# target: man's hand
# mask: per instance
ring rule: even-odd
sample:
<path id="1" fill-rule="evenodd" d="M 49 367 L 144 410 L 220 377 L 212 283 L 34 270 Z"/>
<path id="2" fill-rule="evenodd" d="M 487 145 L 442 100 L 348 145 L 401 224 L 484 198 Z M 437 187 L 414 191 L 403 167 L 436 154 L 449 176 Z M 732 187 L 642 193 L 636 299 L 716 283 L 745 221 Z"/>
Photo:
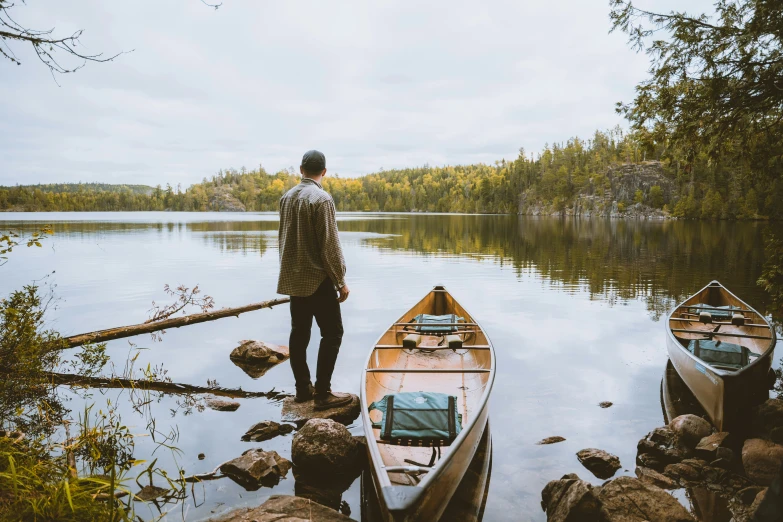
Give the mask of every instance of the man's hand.
<path id="1" fill-rule="evenodd" d="M 339 303 L 346 301 L 349 295 L 350 291 L 347 284 L 345 284 L 338 290 L 339 294 L 337 298 Z"/>

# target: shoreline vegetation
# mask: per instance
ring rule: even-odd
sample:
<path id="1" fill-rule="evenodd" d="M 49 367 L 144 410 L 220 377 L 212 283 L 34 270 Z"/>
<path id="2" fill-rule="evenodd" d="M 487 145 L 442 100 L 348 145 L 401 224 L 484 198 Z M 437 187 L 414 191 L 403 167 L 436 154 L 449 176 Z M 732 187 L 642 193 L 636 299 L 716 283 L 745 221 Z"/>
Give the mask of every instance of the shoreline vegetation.
<path id="1" fill-rule="evenodd" d="M 770 183 L 737 160 L 717 162 L 705 156 L 685 164 L 667 153 L 663 146 L 645 144 L 618 128 L 605 132 L 596 132 L 590 140 L 573 138 L 562 144 L 547 145 L 538 156 L 528 155 L 522 148 L 514 161 L 500 160 L 491 165 L 484 164 L 385 170 L 354 178 L 327 175 L 323 186 L 333 197 L 338 211 L 400 212 L 438 212 L 480 214 L 507 214 L 658 219 L 674 218 L 747 220 L 782 219 L 783 211 L 776 203 L 783 195 L 783 186 L 775 180 Z M 167 186 L 113 185 L 94 183 L 0 186 L 0 211 L 38 212 L 45 211 L 276 211 L 278 202 L 283 193 L 298 183 L 299 175 L 289 168 L 271 175 L 261 166 L 255 169 L 227 169 L 188 188 Z"/>

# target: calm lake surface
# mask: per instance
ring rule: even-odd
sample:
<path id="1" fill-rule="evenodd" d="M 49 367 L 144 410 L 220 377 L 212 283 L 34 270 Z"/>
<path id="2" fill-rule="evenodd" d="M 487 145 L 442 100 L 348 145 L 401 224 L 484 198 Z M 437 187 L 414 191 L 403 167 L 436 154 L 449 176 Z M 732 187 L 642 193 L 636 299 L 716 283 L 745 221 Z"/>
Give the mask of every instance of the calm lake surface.
<path id="1" fill-rule="evenodd" d="M 549 219 L 511 216 L 430 215 L 345 213 L 337 216 L 345 252 L 351 296 L 342 307 L 346 333 L 332 384 L 335 390 L 359 393 L 360 373 L 370 347 L 385 328 L 433 287 L 441 283 L 479 320 L 496 347 L 498 366 L 491 406 L 493 460 L 484 520 L 544 521 L 539 495 L 545 483 L 572 471 L 595 484 L 602 483 L 580 465 L 574 454 L 583 448 L 598 447 L 619 456 L 624 467 L 618 474 L 634 474 L 637 441 L 663 421 L 659 389 L 667 358 L 662 317 L 671 306 L 716 278 L 758 310 L 765 311 L 770 298 L 756 285 L 764 260 L 763 240 L 766 223 L 749 223 Z M 155 213 L 80 213 L 0 214 L 0 228 L 32 229 L 36 223 L 53 223 L 56 234 L 39 249 L 19 248 L 0 270 L 0 296 L 50 274 L 59 302 L 49 316 L 51 327 L 66 335 L 145 321 L 153 300 L 168 304 L 163 285 L 196 285 L 215 299 L 217 309 L 274 298 L 278 271 L 277 214 Z M 293 392 L 293 378 L 286 362 L 255 381 L 229 360 L 230 351 L 246 338 L 287 345 L 290 314 L 287 305 L 167 332 L 159 343 L 144 335 L 129 340 L 142 349 L 135 366 L 162 366 L 174 382 L 203 385 L 214 379 L 222 386 L 257 391 L 278 390 Z M 177 397 L 156 396 L 152 408 L 159 432 L 179 431 L 177 463 L 189 474 L 205 472 L 255 446 L 290 457 L 291 434 L 260 443 L 240 442 L 240 437 L 254 422 L 280 419 L 280 404 L 263 399 L 244 399 L 236 412 L 177 412 Z M 169 520 L 202 520 L 236 507 L 260 505 L 270 494 L 294 494 L 295 482 L 292 473 L 276 487 L 247 492 L 227 478 L 202 484 L 184 504 L 162 507 Z M 135 433 L 146 434 L 146 421 L 131 408 L 126 391 L 108 390 L 91 394 L 97 408 L 111 398 Z M 108 344 L 114 364 L 121 371 L 132 348 L 126 339 Z M 358 479 L 343 495 L 354 519 L 360 519 L 360 488 Z M 155 446 L 149 436 L 138 438 L 136 458 L 148 459 Z M 171 453 L 157 450 L 158 462 L 176 471 Z M 535 442 L 557 434 L 567 441 L 542 447 Z M 314 332 L 308 357 L 314 370 L 318 337 Z M 78 414 L 83 400 L 75 395 L 69 406 Z M 138 510 L 143 518 L 159 514 L 154 507 Z M 602 400 L 615 403 L 606 410 L 597 406 Z M 360 424 L 349 429 L 361 435 Z"/>

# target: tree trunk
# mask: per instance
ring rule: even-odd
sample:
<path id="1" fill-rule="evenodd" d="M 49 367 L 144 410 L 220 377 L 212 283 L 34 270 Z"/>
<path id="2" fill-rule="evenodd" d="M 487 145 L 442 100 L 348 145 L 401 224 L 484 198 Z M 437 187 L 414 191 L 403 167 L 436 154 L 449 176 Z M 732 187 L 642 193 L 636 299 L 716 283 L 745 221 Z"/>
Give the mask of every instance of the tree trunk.
<path id="1" fill-rule="evenodd" d="M 182 317 L 172 318 L 154 322 L 113 328 L 99 331 L 81 334 L 64 338 L 65 344 L 62 349 L 75 347 L 90 343 L 96 343 L 134 336 L 198 323 L 210 321 L 227 317 L 237 316 L 242 313 L 263 309 L 290 302 L 290 298 L 285 297 L 261 302 L 239 307 L 221 309 L 216 311 L 187 315 Z"/>

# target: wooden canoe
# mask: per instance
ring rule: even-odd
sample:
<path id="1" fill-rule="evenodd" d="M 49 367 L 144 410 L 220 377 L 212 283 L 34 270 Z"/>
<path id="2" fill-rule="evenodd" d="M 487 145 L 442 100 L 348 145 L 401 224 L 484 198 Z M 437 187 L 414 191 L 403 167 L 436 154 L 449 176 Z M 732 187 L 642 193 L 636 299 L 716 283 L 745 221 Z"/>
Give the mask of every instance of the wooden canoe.
<path id="1" fill-rule="evenodd" d="M 714 426 L 720 431 L 741 430 L 752 407 L 766 400 L 769 396 L 771 364 L 777 336 L 766 318 L 737 297 L 717 281 L 713 281 L 675 308 L 667 317 L 667 348 L 670 360 L 679 375 L 704 409 Z M 720 341 L 746 347 L 751 353 L 750 363 L 738 369 L 714 363 L 710 364 L 687 349 L 688 344 L 694 339 Z M 721 314 L 726 312 L 717 307 L 735 307 L 731 312 L 736 318 L 704 317 L 702 313 Z"/>
<path id="2" fill-rule="evenodd" d="M 362 418 L 366 437 L 373 482 L 381 504 L 384 520 L 391 522 L 435 521 L 440 518 L 471 463 L 487 424 L 488 414 L 488 401 L 495 375 L 495 354 L 490 340 L 474 318 L 441 286 L 437 286 L 384 332 L 370 352 L 363 374 L 361 389 Z M 368 405 L 392 393 L 417 391 L 439 392 L 457 397 L 457 407 L 462 416 L 462 430 L 452 444 L 441 449 L 441 456 L 432 467 L 412 465 L 405 459 L 427 464 L 432 454 L 431 448 L 389 445 L 381 443 L 379 430 L 371 428 L 373 420 L 380 421 L 380 412 L 368 413 Z M 454 350 L 446 346 L 437 346 L 443 341 L 441 336 L 423 336 L 418 348 L 403 349 L 402 340 L 409 332 L 404 329 L 417 314 L 443 315 L 452 313 L 465 319 L 459 326 L 462 348 Z"/>

